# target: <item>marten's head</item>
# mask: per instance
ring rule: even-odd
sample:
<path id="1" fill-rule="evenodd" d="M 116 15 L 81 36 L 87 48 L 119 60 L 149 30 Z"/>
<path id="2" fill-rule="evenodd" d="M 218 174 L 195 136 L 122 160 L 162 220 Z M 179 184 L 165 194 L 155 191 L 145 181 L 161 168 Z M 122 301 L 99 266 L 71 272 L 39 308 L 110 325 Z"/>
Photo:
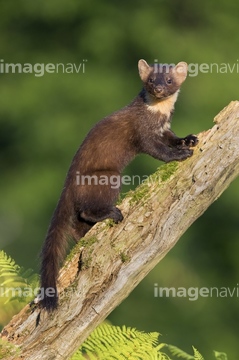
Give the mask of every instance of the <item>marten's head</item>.
<path id="1" fill-rule="evenodd" d="M 138 63 L 139 73 L 141 80 L 143 81 L 145 90 L 151 95 L 159 100 L 167 98 L 178 92 L 182 83 L 183 83 L 186 78 L 187 74 L 187 62 L 180 62 L 176 65 L 159 64 L 149 65 L 145 60 L 141 59 Z"/>

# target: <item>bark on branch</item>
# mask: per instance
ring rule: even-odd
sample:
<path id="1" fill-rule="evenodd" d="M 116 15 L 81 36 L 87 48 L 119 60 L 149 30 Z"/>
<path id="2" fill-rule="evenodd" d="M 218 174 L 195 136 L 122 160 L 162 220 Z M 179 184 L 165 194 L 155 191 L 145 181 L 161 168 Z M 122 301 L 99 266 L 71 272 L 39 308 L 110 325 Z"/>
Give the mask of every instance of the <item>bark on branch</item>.
<path id="1" fill-rule="evenodd" d="M 96 225 L 73 251 L 70 258 L 61 270 L 59 284 L 61 290 L 60 303 L 59 309 L 53 315 L 49 316 L 42 311 L 40 324 L 36 329 L 35 324 L 38 310 L 32 313 L 27 305 L 2 331 L 2 337 L 12 343 L 21 346 L 21 354 L 14 358 L 20 359 L 35 360 L 68 359 L 96 326 L 101 323 L 111 311 L 125 299 L 134 288 L 167 253 L 175 244 L 192 223 L 210 206 L 239 174 L 239 102 L 235 101 L 219 113 L 215 119 L 215 125 L 209 130 L 199 134 L 199 143 L 195 149 L 193 157 L 181 163 L 172 163 L 165 165 L 144 184 L 126 198 L 119 207 L 124 215 L 124 220 L 121 224 L 113 225 L 108 221 Z M 77 272 L 80 265 L 81 271 Z"/>

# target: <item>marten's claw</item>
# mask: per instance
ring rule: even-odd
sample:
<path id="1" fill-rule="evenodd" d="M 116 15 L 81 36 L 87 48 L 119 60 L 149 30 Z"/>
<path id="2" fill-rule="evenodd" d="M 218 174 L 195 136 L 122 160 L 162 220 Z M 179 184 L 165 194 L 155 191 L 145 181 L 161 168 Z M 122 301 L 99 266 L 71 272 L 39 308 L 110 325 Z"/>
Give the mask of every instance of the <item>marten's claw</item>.
<path id="1" fill-rule="evenodd" d="M 189 147 L 193 147 L 196 146 L 199 140 L 198 139 L 195 135 L 189 134 L 191 135 L 189 135 L 183 139 L 185 145 Z"/>

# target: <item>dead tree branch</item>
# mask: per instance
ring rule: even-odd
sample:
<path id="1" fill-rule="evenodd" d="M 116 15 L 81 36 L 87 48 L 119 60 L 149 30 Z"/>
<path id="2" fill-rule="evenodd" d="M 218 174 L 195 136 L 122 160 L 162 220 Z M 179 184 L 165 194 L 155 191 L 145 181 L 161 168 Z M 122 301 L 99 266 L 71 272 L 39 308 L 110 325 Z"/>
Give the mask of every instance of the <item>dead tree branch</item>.
<path id="1" fill-rule="evenodd" d="M 49 316 L 42 311 L 40 324 L 36 329 L 35 324 L 38 310 L 32 313 L 27 305 L 2 331 L 2 338 L 21 347 L 21 354 L 14 358 L 20 359 L 35 360 L 68 359 L 96 326 L 101 323 L 112 310 L 123 301 L 136 286 L 170 250 L 189 227 L 221 194 L 239 174 L 239 102 L 232 102 L 215 117 L 215 125 L 209 130 L 199 134 L 199 144 L 195 149 L 192 157 L 181 163 L 172 163 L 165 165 L 146 182 L 124 199 L 120 208 L 125 217 L 123 222 L 117 225 L 113 225 L 108 221 L 96 225 L 87 235 L 74 250 L 61 271 L 59 281 L 61 292 L 59 309 Z M 82 271 L 77 271 L 79 264 Z"/>

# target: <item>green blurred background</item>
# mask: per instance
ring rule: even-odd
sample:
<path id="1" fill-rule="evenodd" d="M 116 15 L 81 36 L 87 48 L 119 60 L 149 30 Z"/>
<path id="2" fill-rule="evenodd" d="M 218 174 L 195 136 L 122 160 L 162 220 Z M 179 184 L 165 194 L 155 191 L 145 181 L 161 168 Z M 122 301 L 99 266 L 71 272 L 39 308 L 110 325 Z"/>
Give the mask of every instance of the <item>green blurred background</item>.
<path id="1" fill-rule="evenodd" d="M 238 25 L 239 3 L 234 0 L 209 2 L 163 0 L 141 1 L 105 1 L 79 0 L 58 1 L 19 0 L 0 1 L 1 14 L 0 25 L 0 63 L 43 64 L 74 63 L 78 66 L 85 58 L 85 72 L 36 75 L 32 74 L 0 74 L 0 248 L 13 257 L 19 265 L 39 271 L 39 253 L 53 211 L 61 191 L 65 176 L 74 153 L 91 127 L 100 119 L 130 102 L 141 89 L 137 66 L 138 59 L 145 58 L 150 64 L 156 59 L 163 63 L 175 63 L 182 60 L 191 63 L 226 63 L 238 65 Z M 125 324 L 146 331 L 157 331 L 162 334 L 161 341 L 171 343 L 191 352 L 191 344 L 201 351 L 207 359 L 211 358 L 213 349 L 227 352 L 231 360 L 238 357 L 238 297 L 226 298 L 200 298 L 196 302 L 183 298 L 154 298 L 154 285 L 169 287 L 237 287 L 239 280 L 239 226 L 238 222 L 239 204 L 239 183 L 237 179 L 224 194 L 191 227 L 174 248 L 121 305 L 108 317 L 114 325 Z M 239 75 L 236 67 L 232 73 L 201 73 L 186 80 L 177 103 L 172 128 L 180 136 L 199 132 L 212 127 L 213 117 L 232 100 L 238 99 Z M 147 156 L 140 156 L 126 169 L 125 174 L 147 175 L 155 171 L 159 162 Z M 4 325 L 9 319 L 1 303 L 0 316 L 0 326 Z"/>

